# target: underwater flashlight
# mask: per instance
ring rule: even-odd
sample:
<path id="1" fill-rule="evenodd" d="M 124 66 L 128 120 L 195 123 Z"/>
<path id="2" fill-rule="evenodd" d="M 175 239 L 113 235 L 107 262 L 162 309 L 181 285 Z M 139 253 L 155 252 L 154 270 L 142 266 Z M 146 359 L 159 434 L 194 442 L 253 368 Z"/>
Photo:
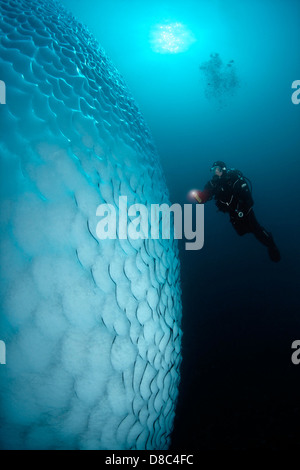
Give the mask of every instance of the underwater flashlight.
<path id="1" fill-rule="evenodd" d="M 197 201 L 197 202 L 201 204 L 202 202 L 202 200 L 196 191 L 194 191 L 193 190 L 192 195 Z"/>

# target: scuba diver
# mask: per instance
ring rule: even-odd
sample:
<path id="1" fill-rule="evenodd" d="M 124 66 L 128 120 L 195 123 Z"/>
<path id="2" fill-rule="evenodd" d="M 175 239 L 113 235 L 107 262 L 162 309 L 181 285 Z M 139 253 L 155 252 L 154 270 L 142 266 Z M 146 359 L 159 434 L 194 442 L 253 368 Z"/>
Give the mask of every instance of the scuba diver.
<path id="1" fill-rule="evenodd" d="M 203 191 L 193 191 L 193 197 L 200 203 L 204 203 L 214 198 L 217 206 L 220 211 L 229 213 L 230 221 L 237 233 L 241 236 L 247 233 L 252 233 L 261 243 L 267 247 L 270 259 L 275 262 L 280 261 L 280 253 L 276 245 L 270 232 L 268 232 L 258 223 L 253 210 L 254 201 L 247 180 L 238 169 L 228 169 L 225 163 L 221 161 L 215 161 L 211 168 L 212 178 L 205 186 Z"/>

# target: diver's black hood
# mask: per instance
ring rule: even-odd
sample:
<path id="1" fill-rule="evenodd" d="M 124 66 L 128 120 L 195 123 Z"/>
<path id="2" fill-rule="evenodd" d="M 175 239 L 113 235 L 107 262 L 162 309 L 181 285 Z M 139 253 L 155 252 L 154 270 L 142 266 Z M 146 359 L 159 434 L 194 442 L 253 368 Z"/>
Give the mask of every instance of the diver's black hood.
<path id="1" fill-rule="evenodd" d="M 222 170 L 223 171 L 227 169 L 227 166 L 225 162 L 221 161 L 218 161 L 214 162 L 211 168 L 211 169 L 215 167 L 220 167 Z"/>

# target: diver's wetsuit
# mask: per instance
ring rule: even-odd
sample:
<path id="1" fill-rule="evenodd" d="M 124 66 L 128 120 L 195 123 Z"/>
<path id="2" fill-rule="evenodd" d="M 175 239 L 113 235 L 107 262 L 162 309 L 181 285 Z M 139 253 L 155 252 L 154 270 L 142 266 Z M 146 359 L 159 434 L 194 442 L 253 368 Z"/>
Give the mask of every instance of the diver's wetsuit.
<path id="1" fill-rule="evenodd" d="M 258 240 L 268 248 L 269 255 L 272 261 L 280 261 L 280 254 L 271 234 L 264 229 L 258 222 L 253 211 L 253 206 L 254 202 L 248 185 L 245 179 L 239 171 L 234 169 L 230 169 L 223 172 L 222 177 L 214 176 L 205 186 L 204 190 L 198 192 L 203 204 L 214 197 L 217 206 L 220 211 L 229 213 L 231 223 L 238 234 L 242 236 L 247 233 L 253 233 Z"/>

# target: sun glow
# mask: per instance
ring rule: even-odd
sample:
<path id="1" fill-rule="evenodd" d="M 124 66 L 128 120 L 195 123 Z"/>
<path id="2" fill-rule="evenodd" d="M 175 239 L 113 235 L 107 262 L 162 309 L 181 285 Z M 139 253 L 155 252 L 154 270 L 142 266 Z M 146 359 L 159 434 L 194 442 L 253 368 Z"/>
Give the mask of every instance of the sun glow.
<path id="1" fill-rule="evenodd" d="M 173 54 L 177 53 L 184 52 L 188 49 L 195 40 L 194 36 L 183 24 L 178 22 L 161 24 L 155 26 L 152 32 L 152 37 L 151 41 L 153 50 L 158 53 L 164 53 Z"/>

